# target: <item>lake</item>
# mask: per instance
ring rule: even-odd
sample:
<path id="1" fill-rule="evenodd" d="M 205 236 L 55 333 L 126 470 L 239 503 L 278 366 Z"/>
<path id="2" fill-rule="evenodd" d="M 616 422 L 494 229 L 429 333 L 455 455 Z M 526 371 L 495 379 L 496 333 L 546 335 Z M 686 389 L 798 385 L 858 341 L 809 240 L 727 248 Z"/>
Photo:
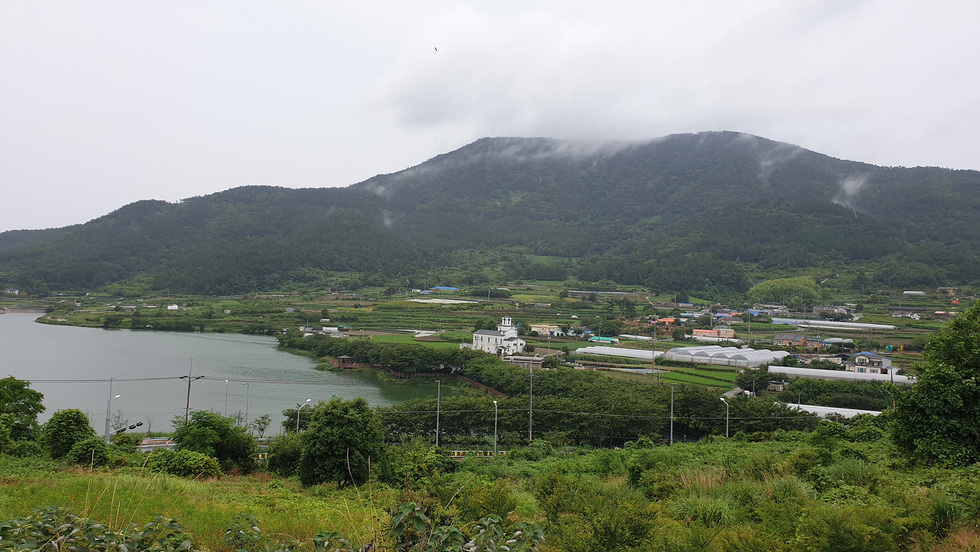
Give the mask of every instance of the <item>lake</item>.
<path id="1" fill-rule="evenodd" d="M 144 432 L 149 424 L 154 431 L 171 431 L 171 418 L 184 413 L 187 402 L 187 373 L 196 378 L 191 385 L 190 410 L 212 410 L 222 414 L 247 413 L 249 421 L 267 413 L 274 418 L 266 434 L 281 433 L 282 411 L 312 399 L 311 404 L 337 397 L 345 399 L 364 397 L 371 406 L 386 406 L 413 398 L 436 396 L 436 382 L 424 380 L 407 384 L 392 384 L 381 381 L 376 374 L 365 372 L 320 372 L 311 358 L 279 351 L 274 337 L 233 334 L 152 332 L 55 326 L 36 323 L 37 314 L 8 313 L 0 315 L 0 378 L 10 376 L 31 382 L 31 388 L 44 394 L 45 411 L 38 419 L 44 423 L 58 409 L 77 408 L 87 413 L 94 428 L 102 435 L 110 396 L 112 413 L 120 412 L 131 424 L 142 420 Z"/>

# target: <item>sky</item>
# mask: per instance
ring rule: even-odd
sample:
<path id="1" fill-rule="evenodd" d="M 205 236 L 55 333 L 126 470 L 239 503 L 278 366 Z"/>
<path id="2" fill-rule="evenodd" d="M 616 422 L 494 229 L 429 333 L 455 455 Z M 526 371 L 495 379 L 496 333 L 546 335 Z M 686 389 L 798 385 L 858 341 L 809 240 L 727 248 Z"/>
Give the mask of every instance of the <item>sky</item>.
<path id="1" fill-rule="evenodd" d="M 679 133 L 728 129 L 786 142 L 835 157 L 881 165 L 980 169 L 979 2 L 883 0 L 605 1 L 406 1 L 95 0 L 0 0 L 0 230 L 50 228 L 82 223 L 144 198 L 175 201 L 246 185 L 270 185 L 296 188 L 349 186 L 378 174 L 397 172 L 487 136 L 545 137 L 581 140 L 644 140 Z"/>

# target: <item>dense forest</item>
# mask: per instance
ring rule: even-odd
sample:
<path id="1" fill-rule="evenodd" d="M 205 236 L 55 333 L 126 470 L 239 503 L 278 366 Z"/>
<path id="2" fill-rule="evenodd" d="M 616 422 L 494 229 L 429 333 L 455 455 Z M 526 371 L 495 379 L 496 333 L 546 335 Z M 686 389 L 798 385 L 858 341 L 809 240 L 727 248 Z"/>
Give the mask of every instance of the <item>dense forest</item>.
<path id="1" fill-rule="evenodd" d="M 980 172 L 933 168 L 888 168 L 836 159 L 786 144 L 729 131 L 671 136 L 646 142 L 590 143 L 545 139 L 487 138 L 398 173 L 381 175 L 346 188 L 298 189 L 250 186 L 172 203 L 150 200 L 133 203 L 85 224 L 55 230 L 0 233 L 0 284 L 39 294 L 58 289 L 94 289 L 113 284 L 140 291 L 165 290 L 207 294 L 226 294 L 304 286 L 412 285 L 469 285 L 524 279 L 607 281 L 716 298 L 745 291 L 760 274 L 784 274 L 816 267 L 828 272 L 857 271 L 856 285 L 900 287 L 964 284 L 980 280 L 980 227 L 973 222 L 980 213 Z"/>

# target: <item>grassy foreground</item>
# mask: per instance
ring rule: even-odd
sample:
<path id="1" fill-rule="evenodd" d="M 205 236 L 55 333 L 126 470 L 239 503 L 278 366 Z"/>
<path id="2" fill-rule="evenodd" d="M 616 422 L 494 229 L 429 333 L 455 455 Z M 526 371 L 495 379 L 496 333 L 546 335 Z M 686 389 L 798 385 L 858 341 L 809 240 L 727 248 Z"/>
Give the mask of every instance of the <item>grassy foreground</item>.
<path id="1" fill-rule="evenodd" d="M 874 419 L 858 424 L 823 423 L 815 433 L 785 432 L 662 446 L 643 439 L 620 450 L 567 450 L 542 441 L 499 458 L 470 458 L 441 472 L 420 461 L 397 487 L 373 483 L 343 490 L 327 484 L 303 489 L 295 480 L 275 478 L 267 474 L 194 481 L 129 468 L 103 471 L 61 467 L 49 461 L 0 457 L 0 520 L 25 515 L 36 506 L 59 505 L 117 528 L 132 522 L 143 525 L 158 513 L 178 519 L 201 550 L 226 550 L 222 535 L 238 513 L 249 513 L 259 520 L 264 534 L 294 537 L 312 551 L 312 534 L 335 529 L 356 545 L 380 538 L 377 550 L 393 550 L 382 535 L 397 504 L 418 502 L 432 518 L 461 524 L 491 514 L 510 522 L 533 521 L 543 528 L 547 539 L 540 550 L 805 551 L 977 550 L 980 543 L 980 466 L 950 469 L 912 465 L 892 447 Z M 391 451 L 403 460 L 412 456 L 419 443 Z"/>
<path id="2" fill-rule="evenodd" d="M 389 518 L 382 508 L 394 502 L 396 492 L 384 486 L 365 486 L 340 490 L 326 485 L 305 490 L 294 480 L 278 479 L 265 474 L 205 480 L 186 479 L 164 474 L 130 469 L 114 471 L 59 467 L 55 462 L 0 456 L 0 520 L 26 516 L 34 507 L 53 505 L 67 507 L 77 514 L 100 521 L 111 529 L 121 529 L 132 523 L 143 525 L 159 514 L 178 520 L 188 533 L 193 535 L 195 547 L 204 550 L 224 550 L 223 532 L 231 525 L 236 514 L 246 512 L 261 520 L 262 533 L 292 537 L 301 541 L 309 541 L 314 534 L 324 530 L 336 530 L 352 541 L 368 541 L 379 524 Z"/>

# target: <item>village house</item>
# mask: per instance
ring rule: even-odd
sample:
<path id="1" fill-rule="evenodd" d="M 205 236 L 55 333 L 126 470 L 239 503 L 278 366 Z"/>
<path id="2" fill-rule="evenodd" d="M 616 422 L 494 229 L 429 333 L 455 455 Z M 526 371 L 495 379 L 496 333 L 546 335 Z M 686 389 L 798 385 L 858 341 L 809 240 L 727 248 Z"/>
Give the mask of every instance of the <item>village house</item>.
<path id="1" fill-rule="evenodd" d="M 831 317 L 835 318 L 844 317 L 849 317 L 851 314 L 850 310 L 844 307 L 833 305 L 835 306 L 816 306 L 812 308 L 813 315 L 814 314 L 821 317 Z"/>
<path id="2" fill-rule="evenodd" d="M 692 335 L 696 336 L 718 338 L 722 339 L 735 337 L 735 332 L 733 329 L 721 326 L 711 329 L 692 329 Z"/>
<path id="3" fill-rule="evenodd" d="M 542 369 L 545 358 L 538 356 L 520 356 L 512 355 L 503 357 L 504 361 L 523 368 L 536 369 Z"/>
<path id="4" fill-rule="evenodd" d="M 789 333 L 777 333 L 773 339 L 773 344 L 779 346 L 790 346 L 805 347 L 807 342 L 805 336 L 801 334 Z"/>
<path id="5" fill-rule="evenodd" d="M 550 336 L 554 337 L 566 335 L 563 333 L 558 325 L 538 324 L 533 324 L 529 326 L 532 334 L 536 332 L 538 336 Z"/>
<path id="6" fill-rule="evenodd" d="M 497 326 L 497 330 L 478 330 L 473 333 L 473 342 L 467 347 L 497 355 L 515 355 L 525 351 L 526 342 L 519 338 L 517 326 L 513 325 L 511 317 L 502 317 L 502 323 Z M 466 343 L 460 346 L 465 347 Z"/>
<path id="7" fill-rule="evenodd" d="M 879 374 L 887 374 L 893 370 L 891 359 L 872 352 L 864 351 L 855 354 L 849 361 L 845 362 L 845 370 L 850 372 Z"/>

